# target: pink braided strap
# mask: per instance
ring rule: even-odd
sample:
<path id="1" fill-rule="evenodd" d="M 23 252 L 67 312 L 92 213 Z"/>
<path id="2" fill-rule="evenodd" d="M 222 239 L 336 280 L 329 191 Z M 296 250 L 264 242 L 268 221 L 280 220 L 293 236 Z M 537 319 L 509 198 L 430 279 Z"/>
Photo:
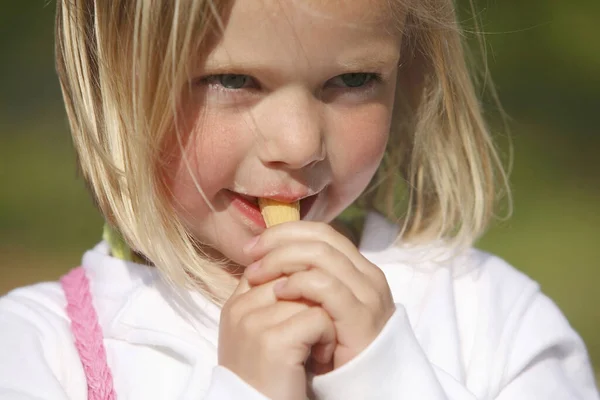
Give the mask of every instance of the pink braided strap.
<path id="1" fill-rule="evenodd" d="M 60 281 L 67 300 L 67 313 L 71 321 L 71 327 L 87 380 L 88 390 L 88 400 L 116 400 L 111 373 L 107 363 L 106 353 L 103 344 L 103 336 L 92 301 L 88 279 L 83 268 L 79 266 L 63 276 Z"/>

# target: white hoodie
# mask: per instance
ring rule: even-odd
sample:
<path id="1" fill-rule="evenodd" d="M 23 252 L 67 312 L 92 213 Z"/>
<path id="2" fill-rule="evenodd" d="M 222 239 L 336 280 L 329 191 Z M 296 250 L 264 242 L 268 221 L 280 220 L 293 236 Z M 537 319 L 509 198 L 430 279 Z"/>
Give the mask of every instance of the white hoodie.
<path id="1" fill-rule="evenodd" d="M 541 293 L 537 284 L 498 258 L 475 250 L 450 259 L 444 248 L 433 246 L 416 249 L 404 249 L 390 245 L 398 229 L 374 213 L 367 218 L 360 248 L 362 253 L 385 272 L 397 306 L 396 312 L 373 343 L 354 359 L 339 369 L 313 379 L 312 385 L 317 399 L 362 400 L 368 399 L 431 400 L 600 400 L 584 344 L 554 303 Z M 83 265 L 89 278 L 93 300 L 104 336 L 104 343 L 118 399 L 261 400 L 267 399 L 230 371 L 217 365 L 218 332 L 220 309 L 198 293 L 177 293 L 162 280 L 155 269 L 111 258 L 106 243 L 101 243 L 83 256 Z M 88 398 L 85 375 L 74 344 L 65 310 L 66 301 L 59 283 L 53 282 L 18 289 L 0 299 L 0 399 L 55 400 Z"/>

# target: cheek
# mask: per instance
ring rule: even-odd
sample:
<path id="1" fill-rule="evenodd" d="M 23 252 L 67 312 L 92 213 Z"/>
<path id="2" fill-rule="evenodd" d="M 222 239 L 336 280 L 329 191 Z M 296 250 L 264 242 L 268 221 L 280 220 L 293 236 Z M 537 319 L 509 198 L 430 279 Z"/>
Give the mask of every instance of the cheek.
<path id="1" fill-rule="evenodd" d="M 336 127 L 329 149 L 330 164 L 332 169 L 332 184 L 330 191 L 328 210 L 324 216 L 324 220 L 331 220 L 357 199 L 367 186 L 378 168 L 384 153 L 389 135 L 391 114 L 386 106 L 382 104 L 368 107 L 339 115 L 334 122 Z"/>
<path id="2" fill-rule="evenodd" d="M 390 109 L 381 103 L 354 111 L 351 116 L 339 117 L 338 143 L 334 146 L 338 149 L 333 151 L 334 160 L 333 165 L 337 165 L 335 173 L 340 175 L 349 180 L 356 181 L 369 181 L 376 170 L 384 154 L 389 135 L 391 115 Z"/>
<path id="3" fill-rule="evenodd" d="M 165 151 L 163 172 L 167 186 L 172 196 L 175 205 L 188 211 L 192 211 L 199 207 L 207 207 L 199 189 L 200 187 L 209 200 L 228 183 L 235 170 L 235 137 L 236 127 L 229 124 L 217 123 L 218 118 L 205 116 L 201 124 L 197 123 L 194 128 L 182 133 L 179 140 L 175 132 L 170 136 L 169 141 L 164 147 Z"/>
<path id="4" fill-rule="evenodd" d="M 384 153 L 389 135 L 391 114 L 388 107 L 383 104 L 362 107 L 349 113 L 345 113 L 336 119 L 336 135 L 329 152 L 333 177 L 333 185 L 330 189 L 331 194 L 328 220 L 332 219 L 357 199 L 365 189 L 379 166 Z"/>

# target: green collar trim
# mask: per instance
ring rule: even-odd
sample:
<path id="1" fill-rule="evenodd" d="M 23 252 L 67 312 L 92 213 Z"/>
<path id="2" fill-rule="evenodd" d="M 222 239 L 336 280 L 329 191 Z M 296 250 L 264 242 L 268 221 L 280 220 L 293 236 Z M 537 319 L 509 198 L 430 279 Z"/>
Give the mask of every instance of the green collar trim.
<path id="1" fill-rule="evenodd" d="M 138 263 L 141 264 L 145 264 L 144 260 L 130 248 L 119 231 L 114 228 L 107 223 L 105 223 L 103 230 L 103 240 L 106 241 L 109 246 L 110 252 L 113 257 L 118 258 L 125 261 Z"/>

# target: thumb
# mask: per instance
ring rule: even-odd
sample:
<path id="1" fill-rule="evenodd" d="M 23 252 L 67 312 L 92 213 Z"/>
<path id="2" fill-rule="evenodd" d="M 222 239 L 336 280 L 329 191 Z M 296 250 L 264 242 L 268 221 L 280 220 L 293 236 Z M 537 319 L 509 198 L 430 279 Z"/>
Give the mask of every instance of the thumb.
<path id="1" fill-rule="evenodd" d="M 240 278 L 240 280 L 237 286 L 233 292 L 231 296 L 231 298 L 237 297 L 238 296 L 249 291 L 251 287 L 246 277 L 242 274 Z"/>

